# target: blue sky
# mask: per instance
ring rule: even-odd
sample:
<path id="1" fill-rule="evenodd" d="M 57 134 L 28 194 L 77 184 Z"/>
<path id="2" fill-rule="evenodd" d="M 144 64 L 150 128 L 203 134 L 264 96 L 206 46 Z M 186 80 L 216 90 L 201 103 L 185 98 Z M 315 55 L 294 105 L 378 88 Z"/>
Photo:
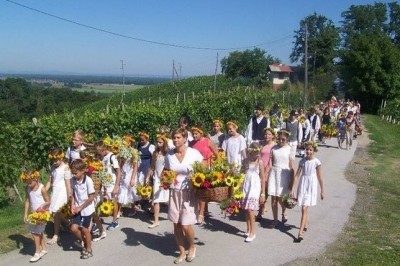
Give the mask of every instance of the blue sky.
<path id="1" fill-rule="evenodd" d="M 281 59 L 283 63 L 290 64 L 289 55 L 293 46 L 293 32 L 298 29 L 300 20 L 314 12 L 326 16 L 340 27 L 341 13 L 353 5 L 372 4 L 376 1 L 340 0 L 301 0 L 283 1 L 257 0 L 249 1 L 227 0 L 158 0 L 124 0 L 105 1 L 101 0 L 11 0 L 17 3 L 72 21 L 107 31 L 128 36 L 129 38 L 122 37 L 70 23 L 17 5 L 5 0 L 0 0 L 0 73 L 47 73 L 102 74 L 121 75 L 121 60 L 125 60 L 125 75 L 172 75 L 172 61 L 175 61 L 177 70 L 182 76 L 209 75 L 214 74 L 217 52 L 220 60 L 234 50 L 188 49 L 154 44 L 131 39 L 136 38 L 156 42 L 201 48 L 231 48 L 250 47 L 258 44 L 270 54 Z"/>

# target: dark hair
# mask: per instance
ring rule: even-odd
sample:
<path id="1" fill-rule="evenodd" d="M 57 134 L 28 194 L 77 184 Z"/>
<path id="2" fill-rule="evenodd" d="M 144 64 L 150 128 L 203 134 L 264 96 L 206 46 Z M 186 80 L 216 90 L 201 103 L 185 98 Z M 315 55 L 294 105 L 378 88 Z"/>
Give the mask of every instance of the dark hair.
<path id="1" fill-rule="evenodd" d="M 71 171 L 85 171 L 86 169 L 86 165 L 83 161 L 82 159 L 76 159 L 72 161 L 70 167 Z"/>
<path id="2" fill-rule="evenodd" d="M 265 107 L 264 109 L 264 105 L 263 105 L 259 103 L 259 104 L 256 105 L 256 110 L 259 110 L 264 111 Z"/>

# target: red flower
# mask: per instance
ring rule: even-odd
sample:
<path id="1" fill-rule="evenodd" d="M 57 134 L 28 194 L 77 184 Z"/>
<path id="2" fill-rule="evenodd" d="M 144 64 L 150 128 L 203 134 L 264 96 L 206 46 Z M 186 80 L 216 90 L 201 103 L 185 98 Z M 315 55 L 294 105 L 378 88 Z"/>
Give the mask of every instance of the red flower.
<path id="1" fill-rule="evenodd" d="M 87 171 L 88 174 L 92 174 L 95 170 L 96 169 L 92 166 L 89 166 L 87 170 Z"/>
<path id="2" fill-rule="evenodd" d="M 202 185 L 203 188 L 210 188 L 211 186 L 211 184 L 209 180 L 205 180 Z"/>

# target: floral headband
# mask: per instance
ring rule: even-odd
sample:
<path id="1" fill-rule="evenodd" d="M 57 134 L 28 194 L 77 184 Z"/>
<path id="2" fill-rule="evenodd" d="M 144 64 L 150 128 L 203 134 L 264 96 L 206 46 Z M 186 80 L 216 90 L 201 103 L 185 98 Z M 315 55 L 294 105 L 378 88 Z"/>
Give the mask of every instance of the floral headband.
<path id="1" fill-rule="evenodd" d="M 226 123 L 226 127 L 227 126 L 231 125 L 234 126 L 237 130 L 238 126 L 235 122 L 231 121 L 230 121 Z"/>
<path id="2" fill-rule="evenodd" d="M 318 150 L 318 146 L 317 142 L 313 141 L 308 141 L 304 143 L 304 147 L 309 146 L 309 145 L 312 146 L 313 149 L 316 153 Z"/>
<path id="3" fill-rule="evenodd" d="M 276 133 L 274 129 L 270 128 L 264 128 L 263 132 L 265 133 L 267 131 L 271 132 L 271 134 L 275 137 L 276 137 Z"/>
<path id="4" fill-rule="evenodd" d="M 196 131 L 202 135 L 204 134 L 203 130 L 199 129 L 201 128 L 196 127 L 192 127 L 191 129 L 192 131 Z"/>
<path id="5" fill-rule="evenodd" d="M 123 139 L 125 142 L 126 143 L 132 143 L 132 145 L 135 141 L 135 139 L 130 135 L 125 135 L 123 138 Z"/>
<path id="6" fill-rule="evenodd" d="M 51 160 L 62 160 L 64 157 L 65 156 L 63 152 L 59 153 L 61 154 L 55 155 L 54 155 L 50 153 L 48 154 L 48 158 Z"/>
<path id="7" fill-rule="evenodd" d="M 214 121 L 213 119 L 213 124 L 217 124 L 218 123 L 221 127 L 223 124 L 223 122 L 221 120 L 217 119 L 215 119 Z"/>
<path id="8" fill-rule="evenodd" d="M 292 135 L 291 134 L 289 131 L 285 130 L 282 130 L 278 131 L 278 136 L 280 134 L 284 134 L 288 136 Z"/>
<path id="9" fill-rule="evenodd" d="M 148 141 L 149 137 L 149 134 L 145 132 L 141 131 L 140 133 L 139 131 L 139 136 L 144 136 Z"/>
<path id="10" fill-rule="evenodd" d="M 165 143 L 169 141 L 168 140 L 165 136 L 161 134 L 157 134 L 156 136 L 157 140 L 158 138 L 162 139 Z"/>
<path id="11" fill-rule="evenodd" d="M 20 177 L 22 181 L 33 180 L 38 180 L 38 179 L 40 175 L 39 171 L 35 171 L 37 170 L 33 171 L 33 172 L 29 174 L 25 172 L 22 172 L 20 176 Z"/>
<path id="12" fill-rule="evenodd" d="M 246 149 L 248 150 L 247 151 L 251 153 L 257 153 L 261 152 L 261 148 L 257 148 L 259 147 L 255 148 L 250 147 Z"/>

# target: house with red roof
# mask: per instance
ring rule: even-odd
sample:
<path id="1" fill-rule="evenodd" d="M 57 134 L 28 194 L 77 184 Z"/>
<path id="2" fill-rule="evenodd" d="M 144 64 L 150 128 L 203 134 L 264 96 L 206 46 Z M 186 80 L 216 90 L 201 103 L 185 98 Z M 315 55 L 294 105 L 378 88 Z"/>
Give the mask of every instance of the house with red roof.
<path id="1" fill-rule="evenodd" d="M 272 87 L 276 90 L 287 81 L 293 82 L 297 81 L 297 75 L 298 69 L 295 67 L 290 66 L 282 64 L 273 64 L 268 66 L 269 74 L 269 79 L 272 83 Z"/>

